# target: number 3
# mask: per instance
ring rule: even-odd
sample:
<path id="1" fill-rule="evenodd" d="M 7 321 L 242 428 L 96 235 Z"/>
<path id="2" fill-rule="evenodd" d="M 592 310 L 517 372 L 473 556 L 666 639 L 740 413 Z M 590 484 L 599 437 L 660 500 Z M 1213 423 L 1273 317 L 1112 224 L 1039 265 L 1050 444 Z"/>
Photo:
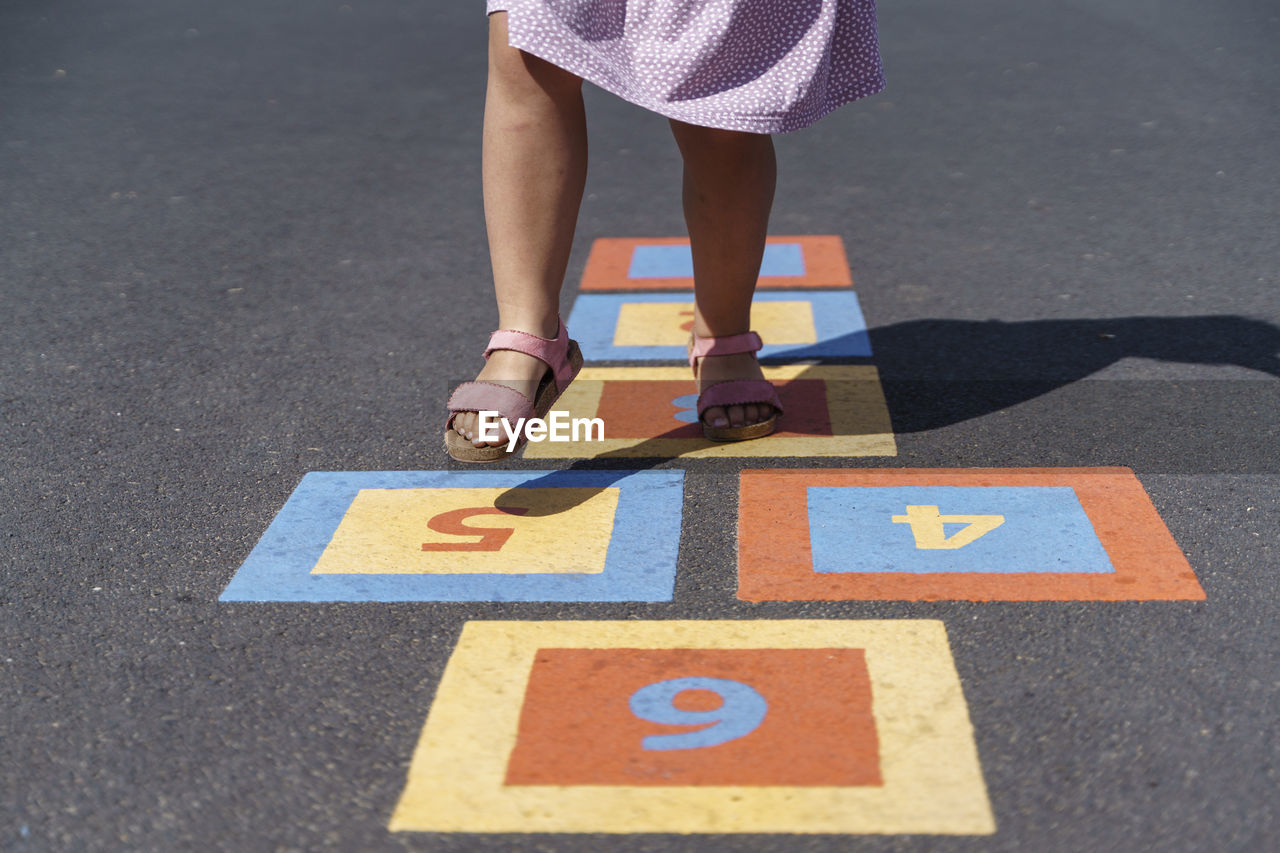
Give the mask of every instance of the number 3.
<path id="1" fill-rule="evenodd" d="M 695 731 L 645 737 L 641 744 L 645 750 L 668 750 L 691 749 L 714 746 L 745 736 L 758 728 L 767 713 L 768 705 L 764 697 L 747 684 L 731 680 L 701 677 L 684 677 L 650 684 L 636 691 L 628 700 L 633 715 L 648 721 L 666 725 L 688 725 L 711 724 Z M 691 690 L 705 690 L 718 694 L 722 700 L 721 707 L 708 711 L 684 711 L 672 704 L 678 694 Z"/>

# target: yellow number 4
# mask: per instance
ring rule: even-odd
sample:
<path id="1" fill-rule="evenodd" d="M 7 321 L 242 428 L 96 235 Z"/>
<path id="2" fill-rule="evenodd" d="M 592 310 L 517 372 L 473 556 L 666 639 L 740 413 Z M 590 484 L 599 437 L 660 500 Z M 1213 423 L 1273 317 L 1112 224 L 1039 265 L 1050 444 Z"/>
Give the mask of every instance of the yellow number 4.
<path id="1" fill-rule="evenodd" d="M 906 515 L 896 515 L 891 518 L 894 523 L 902 523 L 910 525 L 917 549 L 934 550 L 959 549 L 973 542 L 1003 524 L 1005 520 L 1004 515 L 941 515 L 938 506 L 910 506 L 906 506 Z M 948 537 L 943 526 L 948 523 L 967 525 Z"/>

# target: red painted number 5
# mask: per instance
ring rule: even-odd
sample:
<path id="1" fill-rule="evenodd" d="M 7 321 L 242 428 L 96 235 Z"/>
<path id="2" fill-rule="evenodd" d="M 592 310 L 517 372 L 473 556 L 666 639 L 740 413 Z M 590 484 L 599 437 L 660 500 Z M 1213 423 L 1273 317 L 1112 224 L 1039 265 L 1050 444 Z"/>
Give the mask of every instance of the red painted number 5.
<path id="1" fill-rule="evenodd" d="M 514 528 L 475 528 L 466 526 L 463 522 L 470 517 L 484 515 L 525 515 L 529 508 L 521 507 L 500 508 L 490 506 L 486 507 L 464 508 L 441 513 L 431 518 L 427 525 L 430 530 L 452 536 L 480 537 L 478 541 L 464 542 L 423 543 L 421 547 L 423 551 L 499 551 L 514 532 Z"/>

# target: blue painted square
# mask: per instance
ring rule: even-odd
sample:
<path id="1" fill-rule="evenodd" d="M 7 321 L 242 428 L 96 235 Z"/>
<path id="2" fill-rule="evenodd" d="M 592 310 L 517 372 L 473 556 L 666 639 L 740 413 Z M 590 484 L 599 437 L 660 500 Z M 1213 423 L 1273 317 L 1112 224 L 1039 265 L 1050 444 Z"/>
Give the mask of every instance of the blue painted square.
<path id="1" fill-rule="evenodd" d="M 806 490 L 814 571 L 821 573 L 885 572 L 928 573 L 953 572 L 994 573 L 1106 573 L 1115 571 L 1075 493 L 1070 487 L 811 487 Z M 912 525 L 893 518 L 907 518 L 907 506 L 936 506 L 942 516 L 1004 516 L 1004 523 L 957 549 L 918 548 Z M 951 523 L 943 525 L 947 538 L 962 532 L 967 525 Z"/>
<path id="2" fill-rule="evenodd" d="M 694 275 L 690 247 L 686 245 L 639 245 L 633 251 L 627 277 L 634 279 L 657 278 L 690 278 Z M 802 246 L 797 243 L 771 243 L 766 245 L 763 256 L 760 277 L 787 276 L 799 277 L 806 274 Z"/>
<path id="3" fill-rule="evenodd" d="M 655 278 L 684 278 L 693 276 L 691 250 L 689 246 L 671 245 L 659 245 L 645 246 L 635 246 L 627 276 L 632 279 Z"/>
<path id="4" fill-rule="evenodd" d="M 801 244 L 793 243 L 773 243 L 767 244 L 764 251 L 760 273 L 760 277 L 800 277 L 805 275 L 806 271 Z"/>
<path id="5" fill-rule="evenodd" d="M 683 472 L 674 470 L 640 471 L 507 471 L 473 472 L 313 472 L 306 475 L 219 598 L 224 601 L 668 601 L 673 597 L 683 498 Z M 362 489 L 517 488 L 615 487 L 620 491 L 603 572 L 589 575 L 549 574 L 310 574 L 354 499 Z"/>
<path id="6" fill-rule="evenodd" d="M 756 292 L 754 301 L 800 302 L 807 301 L 811 304 L 817 341 L 813 343 L 781 345 L 766 342 L 758 357 L 780 361 L 794 361 L 815 358 L 867 357 L 873 355 L 865 321 L 856 294 L 850 290 L 828 291 L 797 290 L 784 292 Z M 685 346 L 619 346 L 614 344 L 614 336 L 622 306 L 627 303 L 653 303 L 686 302 L 692 310 L 693 294 L 667 294 L 659 293 L 613 294 L 582 293 L 578 295 L 567 322 L 571 337 L 578 342 L 586 361 L 628 360 L 651 361 L 686 361 Z"/>

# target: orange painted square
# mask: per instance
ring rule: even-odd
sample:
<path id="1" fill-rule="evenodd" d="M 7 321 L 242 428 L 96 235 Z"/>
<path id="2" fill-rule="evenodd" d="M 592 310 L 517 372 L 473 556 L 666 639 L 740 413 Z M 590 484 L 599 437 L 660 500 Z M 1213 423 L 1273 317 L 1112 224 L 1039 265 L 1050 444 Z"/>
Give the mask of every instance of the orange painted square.
<path id="1" fill-rule="evenodd" d="M 539 649 L 530 674 L 514 748 L 507 767 L 506 785 L 744 786 L 882 786 L 869 674 L 862 649 Z M 758 728 L 739 738 L 713 746 L 689 749 L 645 750 L 641 743 L 646 736 L 697 730 L 699 726 L 670 726 L 644 720 L 631 713 L 628 700 L 638 690 L 654 683 L 684 677 L 705 677 L 745 682 L 766 699 L 769 708 Z M 674 707 L 687 711 L 715 710 L 720 700 L 710 692 L 689 690 L 674 697 Z"/>
<path id="2" fill-rule="evenodd" d="M 1204 600 L 1205 595 L 1192 569 L 1133 472 L 1126 468 L 1020 469 L 857 469 L 745 470 L 740 473 L 738 597 L 745 601 L 875 600 L 1065 601 L 1070 600 Z M 1064 486 L 1072 488 L 1116 570 L 1112 573 L 997 573 L 947 572 L 926 574 L 881 572 L 818 573 L 813 570 L 806 488 L 811 487 L 940 486 Z"/>
<path id="3" fill-rule="evenodd" d="M 582 291 L 617 290 L 693 290 L 693 277 L 632 279 L 628 275 L 634 249 L 638 246 L 689 245 L 688 238 L 599 238 L 593 242 L 580 285 Z M 842 239 L 836 235 L 811 235 L 807 236 L 773 236 L 766 239 L 769 244 L 788 243 L 801 245 L 805 264 L 805 274 L 801 276 L 764 276 L 757 279 L 759 289 L 792 288 L 826 288 L 851 287 L 853 283 Z"/>
<path id="4" fill-rule="evenodd" d="M 658 436 L 670 438 L 702 438 L 702 431 L 698 424 L 681 422 L 674 417 L 679 408 L 671 402 L 680 397 L 697 393 L 696 382 L 690 380 L 628 380 L 604 382 L 595 416 L 603 419 L 605 435 L 611 438 L 646 438 Z"/>
<path id="5" fill-rule="evenodd" d="M 696 423 L 686 423 L 674 418 L 679 408 L 672 404 L 675 399 L 696 393 L 696 383 L 691 380 L 636 380 L 606 381 L 603 386 L 598 407 L 594 415 L 605 422 L 605 435 L 611 438 L 702 438 L 702 428 Z M 774 436 L 833 436 L 824 379 L 774 381 L 784 412 Z"/>

